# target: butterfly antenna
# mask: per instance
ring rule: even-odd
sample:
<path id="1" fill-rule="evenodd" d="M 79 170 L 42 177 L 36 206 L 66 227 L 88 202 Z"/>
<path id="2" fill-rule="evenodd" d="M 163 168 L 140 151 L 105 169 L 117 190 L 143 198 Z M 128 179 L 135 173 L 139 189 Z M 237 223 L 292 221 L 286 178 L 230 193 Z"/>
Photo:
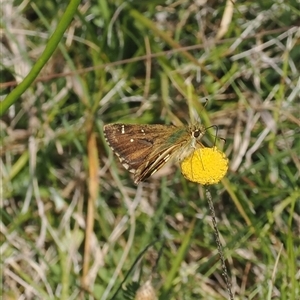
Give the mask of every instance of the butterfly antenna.
<path id="1" fill-rule="evenodd" d="M 226 143 L 226 139 L 218 136 L 219 127 L 216 125 L 212 125 L 206 128 L 206 130 L 207 130 L 211 128 L 214 128 L 215 130 L 215 132 L 214 139 L 215 137 L 214 142 L 214 146 L 216 146 L 216 144 L 217 138 L 218 138 Z"/>
<path id="2" fill-rule="evenodd" d="M 203 108 L 205 108 L 209 101 L 210 100 L 206 98 L 205 101 L 204 106 L 203 104 Z"/>

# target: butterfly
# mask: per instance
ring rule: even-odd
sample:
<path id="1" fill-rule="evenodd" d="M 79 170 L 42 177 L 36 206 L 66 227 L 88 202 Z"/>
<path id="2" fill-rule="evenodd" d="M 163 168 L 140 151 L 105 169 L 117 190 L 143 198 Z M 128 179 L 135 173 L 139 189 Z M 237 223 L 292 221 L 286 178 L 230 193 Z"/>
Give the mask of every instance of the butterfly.
<path id="1" fill-rule="evenodd" d="M 165 165 L 167 161 L 174 157 L 181 161 L 192 153 L 197 147 L 204 147 L 200 141 L 206 131 L 205 127 L 198 123 L 188 126 L 180 126 L 155 124 L 151 125 L 129 124 L 117 124 L 108 124 L 104 126 L 104 132 L 105 138 L 109 146 L 118 157 L 123 166 L 130 172 L 134 174 L 134 182 L 137 184 L 146 179 L 152 175 Z"/>

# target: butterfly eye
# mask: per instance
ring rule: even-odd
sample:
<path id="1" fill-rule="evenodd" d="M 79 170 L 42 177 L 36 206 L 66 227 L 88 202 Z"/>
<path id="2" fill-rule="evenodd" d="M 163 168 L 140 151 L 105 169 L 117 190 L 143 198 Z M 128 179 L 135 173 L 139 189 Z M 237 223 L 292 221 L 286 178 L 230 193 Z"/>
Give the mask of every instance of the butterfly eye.
<path id="1" fill-rule="evenodd" d="M 196 138 L 200 136 L 200 130 L 196 130 L 193 132 L 193 136 Z"/>

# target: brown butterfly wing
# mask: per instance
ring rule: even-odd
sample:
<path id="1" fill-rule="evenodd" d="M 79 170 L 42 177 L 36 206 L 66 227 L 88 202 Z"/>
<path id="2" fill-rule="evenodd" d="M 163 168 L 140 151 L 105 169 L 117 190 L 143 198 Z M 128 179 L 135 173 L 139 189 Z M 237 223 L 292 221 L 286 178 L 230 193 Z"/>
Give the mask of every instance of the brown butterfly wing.
<path id="1" fill-rule="evenodd" d="M 175 144 L 171 146 L 163 149 L 159 151 L 156 151 L 156 153 L 151 154 L 148 161 L 144 162 L 136 171 L 134 175 L 135 184 L 146 179 L 155 173 L 167 163 L 167 161 L 173 157 L 177 151 L 181 146 L 181 144 Z"/>
<path id="2" fill-rule="evenodd" d="M 171 156 L 171 153 L 174 148 L 174 145 L 166 143 L 167 139 L 178 128 L 172 125 L 162 125 L 158 124 L 152 125 L 113 124 L 104 125 L 104 131 L 105 137 L 109 145 L 117 156 L 118 156 L 123 166 L 131 172 L 135 173 L 135 181 L 136 183 L 145 179 L 153 174 L 157 170 L 162 167 Z M 166 159 L 159 159 L 163 154 Z"/>

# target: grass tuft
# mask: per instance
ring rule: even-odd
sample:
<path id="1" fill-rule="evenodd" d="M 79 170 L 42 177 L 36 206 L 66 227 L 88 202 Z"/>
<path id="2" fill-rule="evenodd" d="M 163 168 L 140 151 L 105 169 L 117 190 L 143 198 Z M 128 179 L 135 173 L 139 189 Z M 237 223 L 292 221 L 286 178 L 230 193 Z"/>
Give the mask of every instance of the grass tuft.
<path id="1" fill-rule="evenodd" d="M 300 154 L 299 123 L 300 115 L 300 79 L 299 6 L 298 1 L 226 1 L 209 2 L 193 1 L 174 2 L 144 1 L 73 1 L 68 4 L 51 1 L 4 1 L 1 6 L 2 26 L 1 53 L 0 153 L 1 185 L 1 242 L 2 282 L 0 292 L 4 299 L 145 299 L 206 299 L 229 299 L 218 254 L 205 187 L 184 180 L 177 163 L 169 164 L 145 182 L 135 186 L 130 173 L 124 169 L 105 142 L 102 125 L 109 123 L 164 124 L 188 124 L 200 119 L 204 126 L 218 125 L 217 144 L 229 159 L 229 170 L 222 182 L 209 188 L 214 206 L 234 299 L 297 299 L 300 292 L 300 191 L 299 186 Z M 206 146 L 213 147 L 215 131 L 209 130 L 203 141 Z"/>

